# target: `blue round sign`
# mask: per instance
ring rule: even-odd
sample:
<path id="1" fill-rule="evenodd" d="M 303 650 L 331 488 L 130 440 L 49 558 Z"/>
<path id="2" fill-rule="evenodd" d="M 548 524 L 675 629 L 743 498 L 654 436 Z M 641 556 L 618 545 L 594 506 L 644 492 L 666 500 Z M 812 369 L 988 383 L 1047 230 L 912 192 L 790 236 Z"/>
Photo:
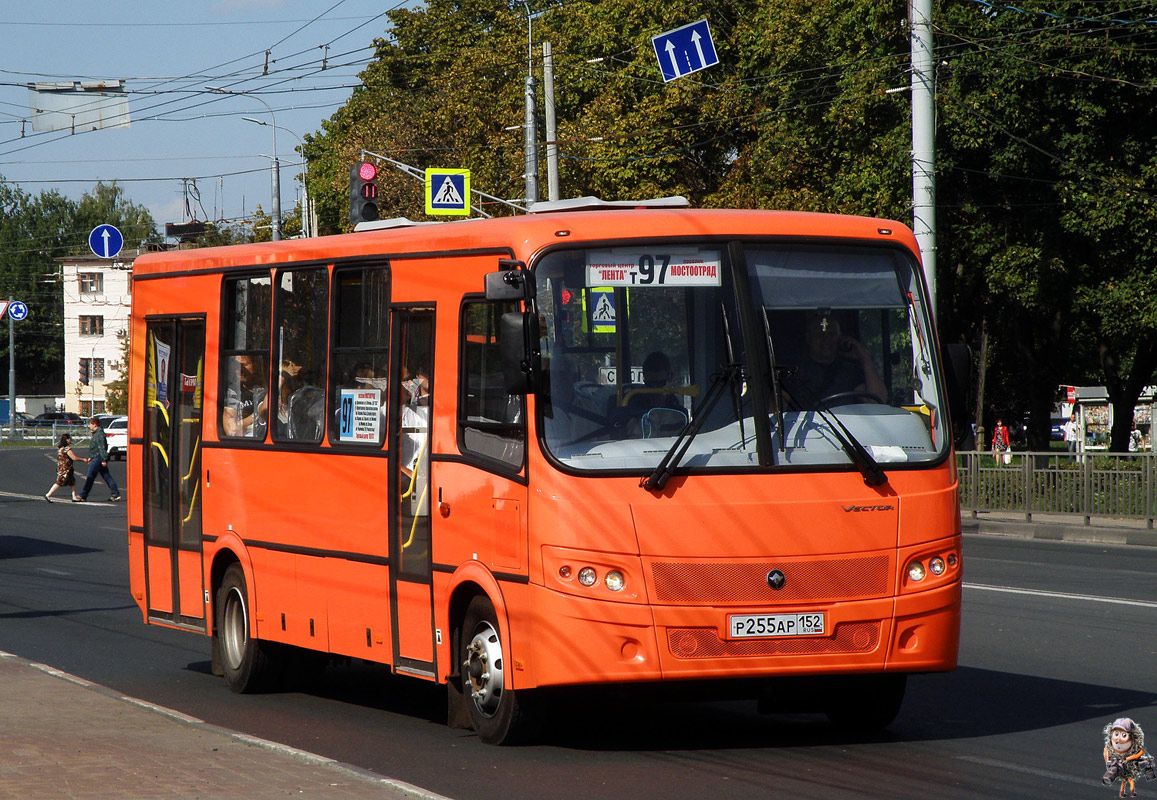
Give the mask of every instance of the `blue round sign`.
<path id="1" fill-rule="evenodd" d="M 119 254 L 123 246 L 123 237 L 121 233 L 115 226 L 108 224 L 102 224 L 95 227 L 90 233 L 88 240 L 89 247 L 96 256 L 103 258 L 114 258 Z"/>
<path id="2" fill-rule="evenodd" d="M 8 308 L 8 312 L 11 318 L 15 321 L 20 321 L 27 317 L 28 311 L 27 305 L 20 301 L 13 301 Z"/>

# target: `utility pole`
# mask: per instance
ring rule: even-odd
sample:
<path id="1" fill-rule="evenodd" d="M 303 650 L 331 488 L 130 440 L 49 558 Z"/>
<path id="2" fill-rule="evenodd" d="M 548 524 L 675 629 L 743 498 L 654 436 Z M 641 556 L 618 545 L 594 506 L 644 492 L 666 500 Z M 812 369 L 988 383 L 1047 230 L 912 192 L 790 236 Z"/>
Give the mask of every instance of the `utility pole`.
<path id="1" fill-rule="evenodd" d="M 528 22 L 528 70 L 525 82 L 525 109 L 524 132 L 525 161 L 526 202 L 528 208 L 538 201 L 538 176 L 537 137 L 535 117 L 535 80 L 533 76 L 533 51 L 532 18 L 529 1 L 527 0 L 526 7 Z"/>
<path id="2" fill-rule="evenodd" d="M 556 201 L 560 199 L 557 140 L 557 125 L 555 109 L 552 46 L 549 41 L 543 44 L 544 102 L 548 195 L 549 201 Z"/>
<path id="3" fill-rule="evenodd" d="M 911 0 L 910 12 L 911 61 L 913 218 L 913 229 L 920 251 L 929 292 L 930 309 L 934 317 L 937 309 L 935 214 L 935 95 L 933 49 L 931 22 L 933 0 Z"/>
<path id="4" fill-rule="evenodd" d="M 15 412 L 15 361 L 14 338 L 14 322 L 10 313 L 8 314 L 9 324 L 9 360 L 10 364 L 8 388 L 9 408 L 10 423 L 9 428 L 10 438 L 14 438 Z M 8 307 L 10 311 L 14 297 L 10 295 Z"/>

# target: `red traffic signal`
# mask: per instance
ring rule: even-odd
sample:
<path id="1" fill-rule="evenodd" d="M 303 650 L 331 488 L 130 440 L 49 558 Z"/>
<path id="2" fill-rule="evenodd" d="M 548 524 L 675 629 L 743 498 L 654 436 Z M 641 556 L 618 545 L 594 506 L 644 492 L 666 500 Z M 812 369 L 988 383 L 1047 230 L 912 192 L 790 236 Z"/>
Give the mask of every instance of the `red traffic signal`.
<path id="1" fill-rule="evenodd" d="M 361 162 L 350 167 L 350 189 L 349 193 L 350 211 L 350 223 L 354 226 L 361 222 L 376 221 L 379 217 L 377 201 L 377 186 L 376 182 L 378 170 L 375 164 L 371 162 Z"/>

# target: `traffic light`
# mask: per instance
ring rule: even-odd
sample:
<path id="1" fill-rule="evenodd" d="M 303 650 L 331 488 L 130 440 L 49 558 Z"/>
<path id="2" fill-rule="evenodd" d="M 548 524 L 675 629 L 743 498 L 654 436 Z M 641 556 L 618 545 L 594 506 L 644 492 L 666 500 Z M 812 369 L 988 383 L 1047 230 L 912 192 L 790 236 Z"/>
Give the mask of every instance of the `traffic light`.
<path id="1" fill-rule="evenodd" d="M 361 222 L 377 221 L 379 217 L 377 201 L 377 166 L 370 162 L 361 162 L 350 167 L 350 223 L 355 226 Z"/>
<path id="2" fill-rule="evenodd" d="M 79 382 L 85 385 L 89 385 L 89 360 L 83 358 L 79 360 Z"/>

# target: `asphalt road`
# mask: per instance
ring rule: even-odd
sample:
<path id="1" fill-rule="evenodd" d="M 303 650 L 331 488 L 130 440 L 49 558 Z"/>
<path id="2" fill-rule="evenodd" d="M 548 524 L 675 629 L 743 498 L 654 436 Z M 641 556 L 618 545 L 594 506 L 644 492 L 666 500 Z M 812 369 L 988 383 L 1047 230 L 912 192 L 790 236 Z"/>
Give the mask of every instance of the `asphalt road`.
<path id="1" fill-rule="evenodd" d="M 1157 548 L 1124 548 L 974 537 L 965 540 L 965 612 L 959 669 L 950 674 L 913 677 L 901 715 L 884 735 L 862 740 L 839 738 L 821 716 L 760 714 L 747 702 L 633 702 L 628 699 L 577 700 L 555 710 L 549 739 L 537 746 L 501 749 L 480 744 L 471 733 L 446 729 L 441 691 L 418 681 L 390 676 L 384 668 L 362 664 L 330 667 L 316 691 L 237 697 L 209 672 L 207 639 L 191 634 L 145 626 L 127 591 L 125 505 L 101 503 L 108 490 L 98 484 L 91 504 L 46 503 L 39 497 L 52 481 L 51 449 L 0 449 L 0 649 L 62 669 L 123 692 L 240 731 L 322 754 L 460 800 L 519 800 L 533 798 L 638 799 L 799 797 L 977 798 L 1110 797 L 1101 783 L 1101 727 L 1124 714 L 1157 731 Z M 114 474 L 125 490 L 123 464 L 114 464 Z M 1143 796 L 1157 785 L 1139 785 Z"/>

